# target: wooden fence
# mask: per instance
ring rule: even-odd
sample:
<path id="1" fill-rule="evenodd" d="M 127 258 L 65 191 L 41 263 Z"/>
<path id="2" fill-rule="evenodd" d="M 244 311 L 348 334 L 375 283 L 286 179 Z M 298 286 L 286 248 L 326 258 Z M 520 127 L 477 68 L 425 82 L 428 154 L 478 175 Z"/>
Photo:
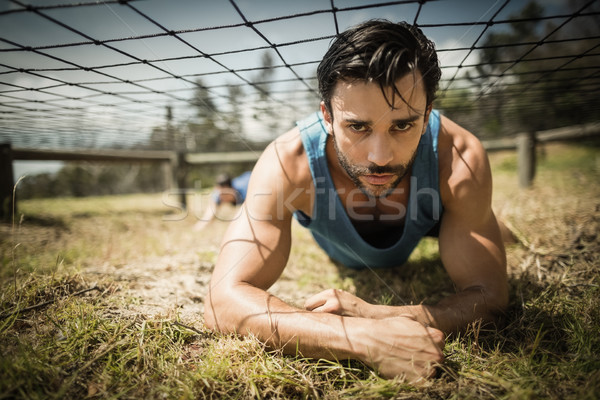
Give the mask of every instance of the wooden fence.
<path id="1" fill-rule="evenodd" d="M 482 143 L 488 152 L 506 150 L 517 150 L 517 158 L 519 187 L 526 188 L 531 186 L 535 174 L 536 162 L 536 144 L 555 141 L 570 141 L 593 137 L 600 136 L 600 122 L 589 124 L 560 128 L 537 132 L 522 132 L 511 138 L 505 138 L 494 140 L 483 141 Z"/>
<path id="2" fill-rule="evenodd" d="M 171 187 L 178 190 L 182 207 L 186 207 L 185 189 L 187 185 L 186 178 L 188 165 L 220 164 L 256 161 L 261 153 L 257 151 L 218 153 L 178 153 L 171 151 L 146 151 L 87 149 L 72 149 L 42 150 L 18 148 L 13 148 L 8 144 L 0 144 L 0 220 L 11 221 L 15 208 L 13 192 L 14 184 L 12 163 L 16 160 L 98 161 L 121 162 L 142 162 L 163 163 L 165 172 Z M 525 188 L 531 185 L 535 172 L 535 162 L 536 144 L 546 142 L 576 140 L 589 137 L 600 136 L 600 122 L 589 124 L 562 128 L 539 132 L 519 133 L 515 137 L 484 141 L 482 143 L 488 152 L 504 150 L 517 150 L 518 159 L 519 185 Z"/>

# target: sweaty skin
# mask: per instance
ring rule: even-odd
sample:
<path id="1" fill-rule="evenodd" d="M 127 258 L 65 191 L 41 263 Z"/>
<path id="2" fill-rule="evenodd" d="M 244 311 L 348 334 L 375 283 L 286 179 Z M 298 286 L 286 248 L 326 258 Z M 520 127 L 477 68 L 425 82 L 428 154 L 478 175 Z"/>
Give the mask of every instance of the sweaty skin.
<path id="1" fill-rule="evenodd" d="M 300 210 L 310 217 L 314 199 L 314 188 L 307 158 L 297 128 L 286 133 L 269 145 L 255 166 L 240 217 L 231 223 L 223 241 L 205 304 L 205 318 L 207 326 L 218 331 L 254 335 L 270 346 L 292 354 L 298 352 L 308 357 L 335 359 L 360 359 L 386 377 L 400 376 L 414 382 L 432 375 L 436 365 L 443 360 L 444 334 L 464 328 L 468 323 L 480 319 L 490 321 L 507 305 L 507 294 L 505 254 L 498 225 L 491 208 L 491 174 L 486 154 L 478 140 L 472 134 L 442 116 L 438 148 L 441 198 L 445 210 L 438 239 L 441 259 L 456 288 L 456 293 L 434 305 L 386 306 L 371 304 L 349 293 L 338 290 L 326 290 L 307 299 L 304 308 L 293 307 L 266 291 L 278 279 L 287 263 L 291 244 L 291 224 L 294 211 Z M 321 105 L 329 134 L 326 152 L 332 178 L 349 215 L 383 215 L 395 204 L 407 205 L 410 179 L 398 179 L 410 165 L 431 111 L 419 74 L 409 74 L 395 83 L 403 99 L 396 96 L 393 109 L 388 105 L 378 84 L 361 81 L 339 81 L 332 97 L 331 112 Z M 402 217 L 383 223 L 356 218 L 355 226 L 362 236 L 377 241 L 380 234 L 396 234 L 404 222 Z M 386 167 L 384 172 L 373 172 L 375 166 Z M 394 186 L 405 190 L 391 191 Z"/>

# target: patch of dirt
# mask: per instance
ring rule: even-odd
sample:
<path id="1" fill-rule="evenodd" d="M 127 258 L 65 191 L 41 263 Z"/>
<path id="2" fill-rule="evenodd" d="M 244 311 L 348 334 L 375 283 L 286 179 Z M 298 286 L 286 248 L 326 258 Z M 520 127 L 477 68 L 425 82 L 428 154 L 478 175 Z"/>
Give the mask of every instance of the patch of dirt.
<path id="1" fill-rule="evenodd" d="M 172 243 L 169 247 L 168 255 L 161 256 L 127 257 L 123 263 L 106 262 L 86 265 L 80 273 L 89 282 L 101 282 L 112 287 L 110 314 L 124 316 L 142 315 L 148 317 L 158 317 L 173 318 L 177 316 L 183 321 L 193 323 L 203 319 L 204 303 L 220 242 L 228 226 L 227 221 L 214 221 L 208 229 L 199 233 L 194 231 L 190 224 L 184 223 L 175 229 L 169 228 L 162 233 Z M 288 266 L 269 292 L 287 302 L 301 307 L 306 299 L 319 291 L 331 287 L 328 282 L 315 283 L 316 277 L 308 284 L 302 284 L 303 277 L 307 271 L 297 261 L 299 250 L 294 248 Z M 322 251 L 315 246 L 309 233 L 298 225 L 293 224 L 294 246 L 302 249 L 301 253 L 312 252 L 316 263 L 320 265 L 319 272 L 323 276 L 337 275 L 337 270 Z"/>
<path id="2" fill-rule="evenodd" d="M 93 275 L 102 280 L 107 279 L 115 283 L 118 289 L 117 297 L 122 301 L 119 312 L 124 315 L 134 315 L 141 314 L 148 317 L 171 316 L 177 313 L 183 321 L 198 320 L 203 314 L 206 291 L 214 265 L 200 259 L 199 255 L 179 254 L 170 256 L 156 257 L 119 265 L 104 264 L 98 267 L 86 269 L 83 273 L 92 279 Z"/>

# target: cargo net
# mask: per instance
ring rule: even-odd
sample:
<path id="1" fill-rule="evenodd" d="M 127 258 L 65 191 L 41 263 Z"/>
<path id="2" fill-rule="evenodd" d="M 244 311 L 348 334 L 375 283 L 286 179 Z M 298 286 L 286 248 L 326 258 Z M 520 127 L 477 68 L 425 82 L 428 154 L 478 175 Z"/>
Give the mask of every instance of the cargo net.
<path id="1" fill-rule="evenodd" d="M 514 135 L 517 131 L 545 129 L 594 121 L 599 114 L 600 44 L 600 2 L 596 0 L 528 3 L 520 0 L 442 1 L 392 1 L 384 2 L 352 0 L 288 1 L 156 1 L 120 0 L 64 2 L 24 0 L 7 0 L 0 5 L 0 142 L 23 148 L 101 148 L 176 149 L 190 152 L 256 149 L 292 127 L 297 120 L 318 108 L 320 99 L 315 78 L 317 66 L 335 35 L 353 25 L 373 17 L 416 24 L 436 45 L 443 74 L 435 106 L 482 138 Z"/>

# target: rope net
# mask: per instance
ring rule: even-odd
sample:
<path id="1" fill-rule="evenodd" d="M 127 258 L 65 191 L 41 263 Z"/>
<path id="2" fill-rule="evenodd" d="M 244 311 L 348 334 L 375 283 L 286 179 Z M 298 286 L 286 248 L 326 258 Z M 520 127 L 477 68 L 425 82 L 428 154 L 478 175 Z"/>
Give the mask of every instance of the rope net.
<path id="1" fill-rule="evenodd" d="M 292 127 L 295 121 L 317 109 L 320 100 L 315 77 L 316 68 L 332 39 L 341 31 L 368 18 L 403 19 L 419 26 L 436 44 L 443 74 L 435 106 L 481 137 L 508 136 L 525 129 L 545 129 L 597 120 L 600 73 L 600 1 L 578 0 L 532 4 L 518 0 L 455 0 L 383 1 L 352 0 L 268 1 L 233 0 L 217 2 L 198 1 L 118 0 L 93 1 L 49 0 L 6 0 L 0 3 L 0 142 L 23 148 L 95 148 L 182 149 L 187 151 L 242 150 L 257 148 Z"/>

